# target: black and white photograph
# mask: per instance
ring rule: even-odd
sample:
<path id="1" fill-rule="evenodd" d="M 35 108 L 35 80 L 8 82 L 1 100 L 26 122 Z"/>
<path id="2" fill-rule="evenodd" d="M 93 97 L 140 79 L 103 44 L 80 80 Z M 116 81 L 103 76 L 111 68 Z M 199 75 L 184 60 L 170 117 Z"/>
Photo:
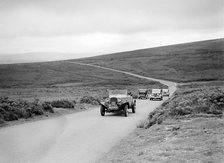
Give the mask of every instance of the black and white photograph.
<path id="1" fill-rule="evenodd" d="M 224 163 L 224 0 L 219 0 L 0 0 L 0 163 Z"/>

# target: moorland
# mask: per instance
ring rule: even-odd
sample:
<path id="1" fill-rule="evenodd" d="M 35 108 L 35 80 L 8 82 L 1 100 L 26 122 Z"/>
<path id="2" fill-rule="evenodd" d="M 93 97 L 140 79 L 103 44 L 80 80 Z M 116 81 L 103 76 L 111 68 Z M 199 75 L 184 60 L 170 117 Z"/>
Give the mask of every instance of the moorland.
<path id="1" fill-rule="evenodd" d="M 224 64 L 224 39 L 211 40 L 161 47 L 105 55 L 88 58 L 72 60 L 73 61 L 93 64 L 130 72 L 146 76 L 173 81 L 178 83 L 178 89 L 170 99 L 148 115 L 148 118 L 139 124 L 137 129 L 112 149 L 101 161 L 106 162 L 121 162 L 128 161 L 136 162 L 140 161 L 145 162 L 184 162 L 188 161 L 207 162 L 223 162 L 224 148 L 223 144 L 224 134 L 222 129 L 224 124 L 223 115 L 224 109 Z M 21 104 L 13 101 L 19 98 L 31 102 L 28 106 L 32 106 L 31 114 L 39 114 L 38 108 L 42 107 L 45 112 L 53 112 L 46 101 L 52 105 L 61 107 L 59 100 L 64 104 L 69 106 L 76 107 L 72 104 L 79 104 L 85 96 L 84 101 L 89 101 L 90 96 L 94 99 L 103 98 L 107 88 L 124 88 L 134 92 L 136 95 L 138 88 L 145 88 L 166 87 L 157 82 L 138 79 L 134 77 L 105 70 L 74 64 L 70 64 L 65 61 L 59 61 L 57 62 L 52 62 L 25 64 L 20 64 L 0 65 L 0 96 L 4 97 L 0 106 L 1 110 L 1 115 L 10 115 L 12 112 L 19 111 L 11 109 L 11 104 L 16 106 Z M 1 116 L 0 118 L 3 123 L 9 119 Z"/>

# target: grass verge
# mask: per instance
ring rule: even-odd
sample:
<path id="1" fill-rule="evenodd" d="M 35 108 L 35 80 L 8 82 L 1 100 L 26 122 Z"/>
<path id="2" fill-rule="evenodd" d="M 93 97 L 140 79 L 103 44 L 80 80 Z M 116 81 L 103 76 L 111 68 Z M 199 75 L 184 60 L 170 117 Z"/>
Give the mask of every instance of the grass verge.
<path id="1" fill-rule="evenodd" d="M 181 89 L 181 88 L 175 92 L 173 96 L 167 101 L 162 104 L 162 106 L 150 113 L 146 121 L 141 123 L 138 127 L 143 128 L 148 128 L 155 124 L 161 124 L 165 119 L 169 118 L 173 119 L 174 118 L 176 119 L 186 117 L 212 116 L 222 117 L 223 116 L 224 106 L 224 90 L 220 87 L 212 87 L 210 88 L 197 88 Z"/>

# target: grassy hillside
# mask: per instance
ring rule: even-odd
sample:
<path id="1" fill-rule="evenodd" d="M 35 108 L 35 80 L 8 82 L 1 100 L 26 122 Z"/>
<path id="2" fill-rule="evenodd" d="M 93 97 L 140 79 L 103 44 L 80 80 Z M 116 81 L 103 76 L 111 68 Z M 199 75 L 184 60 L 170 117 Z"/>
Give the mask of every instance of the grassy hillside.
<path id="1" fill-rule="evenodd" d="M 154 48 L 125 52 L 99 56 L 95 57 L 87 58 L 78 60 L 87 63 L 92 63 L 118 69 L 125 70 L 148 76 L 163 79 L 180 82 L 199 81 L 224 80 L 224 39 L 215 39 L 217 40 L 212 40 L 197 42 L 176 45 Z"/>
<path id="2" fill-rule="evenodd" d="M 78 85 L 86 86 L 88 85 L 95 86 L 110 85 L 110 84 L 117 85 L 115 84 L 124 85 L 132 85 L 138 83 L 138 84 L 145 83 L 145 80 L 139 80 L 139 79 L 118 73 L 91 67 L 78 65 L 65 62 L 62 61 L 60 62 L 32 63 L 28 64 L 20 64 L 4 65 L 0 65 L 0 88 L 17 87 L 15 88 L 22 87 L 46 87 L 59 86 Z"/>
<path id="3" fill-rule="evenodd" d="M 119 73 L 106 70 L 73 64 L 62 61 L 58 62 L 52 62 L 38 63 L 22 64 L 0 65 L 0 96 L 6 96 L 14 98 L 30 99 L 32 100 L 36 98 L 40 99 L 42 101 L 48 101 L 62 99 L 66 99 L 77 100 L 83 96 L 87 95 L 100 96 L 100 97 L 105 94 L 107 89 L 113 88 L 117 88 L 128 89 L 132 91 L 136 92 L 138 88 L 143 88 L 162 87 L 162 85 L 156 82 L 151 81 L 143 80 L 133 77 Z"/>

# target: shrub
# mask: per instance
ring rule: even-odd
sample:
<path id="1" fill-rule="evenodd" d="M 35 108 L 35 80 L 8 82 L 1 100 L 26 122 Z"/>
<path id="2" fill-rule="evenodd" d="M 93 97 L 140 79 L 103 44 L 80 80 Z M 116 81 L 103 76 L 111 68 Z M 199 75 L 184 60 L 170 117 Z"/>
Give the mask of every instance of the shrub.
<path id="1" fill-rule="evenodd" d="M 52 107 L 59 108 L 74 108 L 74 102 L 73 102 L 66 100 L 58 100 L 56 101 L 52 101 L 51 103 Z"/>
<path id="2" fill-rule="evenodd" d="M 192 89 L 185 91 L 186 90 L 179 91 L 177 95 L 180 96 L 175 99 L 170 101 L 170 115 L 173 116 L 183 116 L 188 114 L 192 114 L 193 115 L 202 113 L 205 114 L 215 114 L 215 115 L 219 114 L 223 114 L 224 103 L 223 99 L 224 93 L 222 90 L 215 88 L 206 88 L 202 89 Z"/>
<path id="3" fill-rule="evenodd" d="M 50 102 L 45 102 L 43 103 L 42 104 L 43 110 L 49 112 L 54 113 L 54 110 Z"/>
<path id="4" fill-rule="evenodd" d="M 8 97 L 0 97 L 0 103 L 3 104 L 1 103 L 6 103 L 10 100 L 9 99 Z"/>
<path id="5" fill-rule="evenodd" d="M 159 124 L 163 122 L 163 120 L 169 117 L 173 118 L 177 118 L 188 115 L 192 116 L 204 114 L 212 114 L 219 117 L 223 115 L 224 107 L 224 91 L 218 88 L 198 88 L 196 89 L 181 89 L 174 93 L 174 95 L 169 100 L 165 102 L 158 108 L 149 114 L 147 121 L 144 124 L 144 126 L 142 122 L 139 126 L 143 128 L 147 128 L 155 124 Z"/>
<path id="6" fill-rule="evenodd" d="M 26 109 L 27 115 L 25 118 L 29 118 L 32 117 L 32 109 L 33 108 L 29 107 Z"/>
<path id="7" fill-rule="evenodd" d="M 53 109 L 51 105 L 50 104 L 46 102 L 42 104 L 39 103 L 39 100 L 36 99 L 34 102 L 29 102 L 21 100 L 11 100 L 7 97 L 0 97 L 0 118 L 1 122 L 4 121 L 10 121 L 17 120 L 21 118 L 28 118 L 34 116 L 42 115 L 46 112 L 50 112 L 53 113 Z"/>
<path id="8" fill-rule="evenodd" d="M 85 96 L 81 98 L 79 102 L 79 103 L 83 104 L 83 103 L 97 105 L 98 103 L 98 99 L 95 98 L 91 96 Z"/>
<path id="9" fill-rule="evenodd" d="M 17 115 L 15 113 L 11 112 L 10 111 L 7 115 L 6 113 L 5 119 L 4 117 L 5 121 L 11 121 L 18 120 L 19 119 Z"/>
<path id="10" fill-rule="evenodd" d="M 44 113 L 44 112 L 41 105 L 36 105 L 32 106 L 32 112 L 31 110 L 32 114 L 37 115 L 43 115 Z"/>
<path id="11" fill-rule="evenodd" d="M 26 108 L 15 108 L 17 107 L 13 108 L 12 112 L 13 110 L 13 114 L 14 112 L 16 114 L 18 118 L 26 118 L 27 117 L 27 113 L 25 109 Z"/>
<path id="12" fill-rule="evenodd" d="M 3 118 L 0 118 L 0 124 L 3 124 L 4 122 Z"/>

